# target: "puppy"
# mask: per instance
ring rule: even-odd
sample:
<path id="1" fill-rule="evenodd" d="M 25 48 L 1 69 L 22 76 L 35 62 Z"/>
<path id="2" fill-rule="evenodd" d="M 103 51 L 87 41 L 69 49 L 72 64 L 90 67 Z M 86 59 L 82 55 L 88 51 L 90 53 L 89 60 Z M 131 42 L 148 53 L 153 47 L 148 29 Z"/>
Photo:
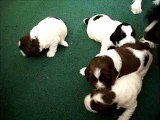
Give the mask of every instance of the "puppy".
<path id="1" fill-rule="evenodd" d="M 132 115 L 134 112 L 137 106 L 137 97 L 140 91 L 142 86 L 142 82 L 143 76 L 136 72 L 129 74 L 121 77 L 116 80 L 114 85 L 110 88 L 112 89 L 107 89 L 93 90 L 93 92 L 85 97 L 84 102 L 86 109 L 91 112 L 102 112 L 106 111 L 106 113 L 110 112 L 112 110 L 121 108 L 125 108 L 125 111 L 119 116 L 118 120 L 129 120 Z M 148 68 L 150 65 L 150 63 L 148 63 L 147 66 Z"/>
<path id="2" fill-rule="evenodd" d="M 143 39 L 153 42 L 157 44 L 160 44 L 160 5 L 159 5 L 155 7 L 150 11 L 149 11 L 147 15 L 148 21 L 148 25 L 145 29 L 144 31 L 144 35 Z"/>
<path id="3" fill-rule="evenodd" d="M 158 61 L 157 59 L 159 68 L 160 66 L 160 45 L 159 47 L 160 43 L 160 5 L 156 6 L 149 11 L 147 15 L 148 21 L 148 26 L 145 28 L 144 33 L 142 40 L 146 40 L 145 41 L 147 40 L 153 42 L 153 44 L 152 42 L 153 46 L 157 44 L 158 46 L 158 52 L 157 57 L 158 55 Z"/>
<path id="4" fill-rule="evenodd" d="M 53 57 L 55 54 L 56 53 L 58 44 L 62 45 L 66 47 L 68 47 L 68 45 L 66 41 L 65 42 L 65 38 L 67 34 L 67 28 L 63 21 L 61 19 L 52 17 L 48 17 L 44 19 L 35 26 L 32 29 L 29 34 L 26 35 L 21 38 L 20 39 L 19 44 L 20 52 L 25 56 L 35 56 L 39 54 L 43 49 L 49 48 L 49 52 L 48 50 L 47 55 L 49 57 Z"/>
<path id="5" fill-rule="evenodd" d="M 86 77 L 87 81 L 91 84 L 91 86 L 95 89 L 112 88 L 110 87 L 115 83 L 116 79 L 122 76 L 135 72 L 139 72 L 140 75 L 143 76 L 145 75 L 148 69 L 147 65 L 151 63 L 152 59 L 152 54 L 150 53 L 150 49 L 151 45 L 146 41 L 147 42 L 136 42 L 135 44 L 131 43 L 126 44 L 120 47 L 115 49 L 107 50 L 104 52 L 99 54 L 91 60 L 88 66 L 81 69 L 80 72 L 81 75 Z"/>
<path id="6" fill-rule="evenodd" d="M 133 0 L 133 2 L 131 6 L 131 10 L 133 14 L 138 14 L 142 12 L 141 3 L 142 5 L 142 0 Z M 160 4 L 160 0 L 154 0 L 153 3 L 153 4 L 158 5 Z"/>
<path id="7" fill-rule="evenodd" d="M 100 52 L 106 51 L 108 49 L 117 47 L 121 46 L 126 43 L 135 43 L 135 38 L 136 34 L 135 31 L 131 25 L 127 23 L 123 23 L 119 21 L 113 20 L 108 16 L 103 14 L 94 15 L 94 16 L 90 18 L 86 18 L 82 21 L 87 25 L 87 33 L 89 37 L 89 38 L 101 43 L 101 48 Z"/>

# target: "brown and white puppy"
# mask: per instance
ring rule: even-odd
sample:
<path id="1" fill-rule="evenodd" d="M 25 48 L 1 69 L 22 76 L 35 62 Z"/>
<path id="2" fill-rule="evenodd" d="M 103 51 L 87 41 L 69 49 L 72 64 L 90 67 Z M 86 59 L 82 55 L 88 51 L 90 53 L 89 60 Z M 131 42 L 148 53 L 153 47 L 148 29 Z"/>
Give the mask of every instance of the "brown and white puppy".
<path id="1" fill-rule="evenodd" d="M 137 97 L 141 89 L 142 85 L 143 75 L 142 76 L 137 72 L 133 72 L 133 73 L 126 75 L 125 75 L 121 77 L 116 80 L 114 85 L 112 85 L 111 89 L 107 89 L 93 90 L 93 92 L 85 97 L 84 102 L 86 109 L 91 112 L 104 112 L 110 114 L 110 111 L 116 110 L 120 108 L 125 108 L 125 111 L 119 116 L 118 120 L 129 120 L 132 115 L 134 112 L 137 106 Z M 148 69 L 152 61 L 152 59 L 150 59 L 146 66 L 147 66 L 147 70 Z"/>
<path id="2" fill-rule="evenodd" d="M 44 19 L 35 26 L 32 29 L 29 34 L 26 35 L 21 38 L 20 39 L 19 44 L 20 52 L 25 56 L 35 56 L 39 54 L 43 49 L 45 49 L 49 48 L 49 52 L 48 50 L 47 55 L 49 57 L 53 57 L 55 54 L 56 53 L 58 44 L 62 45 L 66 47 L 68 47 L 68 45 L 66 41 L 65 42 L 65 38 L 67 34 L 67 28 L 63 21 L 60 19 L 52 17 L 48 17 Z"/>
<path id="3" fill-rule="evenodd" d="M 111 86 L 115 83 L 116 79 L 122 76 L 135 72 L 141 72 L 138 74 L 142 74 L 142 76 L 144 76 L 148 70 L 146 65 L 151 58 L 152 60 L 152 56 L 150 52 L 150 44 L 146 42 L 144 43 L 140 42 L 136 42 L 135 44 L 128 43 L 118 48 L 109 50 L 105 50 L 107 51 L 99 54 L 91 60 L 88 66 L 81 69 L 80 72 L 81 75 L 86 77 L 87 81 L 96 89 L 111 88 Z"/>

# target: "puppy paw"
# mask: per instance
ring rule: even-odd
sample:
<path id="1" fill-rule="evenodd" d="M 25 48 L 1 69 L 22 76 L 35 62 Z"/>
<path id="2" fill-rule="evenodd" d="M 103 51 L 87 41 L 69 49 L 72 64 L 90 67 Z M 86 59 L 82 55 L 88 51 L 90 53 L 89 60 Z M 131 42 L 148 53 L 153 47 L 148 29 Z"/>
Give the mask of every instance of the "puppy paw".
<path id="1" fill-rule="evenodd" d="M 133 14 L 138 14 L 142 12 L 141 6 L 141 2 L 137 1 L 139 2 L 134 2 L 131 6 L 131 10 Z"/>
<path id="2" fill-rule="evenodd" d="M 80 69 L 80 74 L 83 76 L 85 76 L 85 71 L 86 67 L 82 67 L 84 68 Z"/>
<path id="3" fill-rule="evenodd" d="M 55 52 L 51 51 L 48 51 L 47 54 L 48 57 L 54 57 L 55 56 Z"/>
<path id="4" fill-rule="evenodd" d="M 160 4 L 160 0 L 154 0 L 153 3 L 155 5 L 159 5 Z"/>

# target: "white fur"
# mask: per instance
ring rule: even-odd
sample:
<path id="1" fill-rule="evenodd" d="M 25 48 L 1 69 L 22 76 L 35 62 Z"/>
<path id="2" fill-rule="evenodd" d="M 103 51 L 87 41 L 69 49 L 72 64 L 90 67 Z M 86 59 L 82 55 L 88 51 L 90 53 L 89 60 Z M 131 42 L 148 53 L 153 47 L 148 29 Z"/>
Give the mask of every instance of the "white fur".
<path id="1" fill-rule="evenodd" d="M 80 74 L 83 76 L 85 76 L 85 73 L 86 67 L 84 67 L 80 69 Z"/>
<path id="2" fill-rule="evenodd" d="M 98 68 L 96 68 L 94 72 L 95 77 L 98 79 L 100 75 L 101 70 Z"/>
<path id="3" fill-rule="evenodd" d="M 158 5 L 160 4 L 160 0 L 154 0 L 153 3 L 153 4 Z"/>
<path id="4" fill-rule="evenodd" d="M 133 0 L 133 4 L 131 6 L 131 10 L 133 14 L 138 14 L 142 12 L 142 10 L 141 6 L 142 0 Z"/>
<path id="5" fill-rule="evenodd" d="M 123 30 L 126 34 L 126 37 L 123 39 L 122 39 L 120 43 L 117 43 L 117 45 L 114 45 L 112 41 L 111 42 L 110 38 L 112 34 L 113 33 L 114 33 L 116 29 L 122 22 L 114 20 L 113 20 L 108 16 L 104 14 L 98 14 L 96 15 L 95 15 L 89 19 L 87 26 L 87 33 L 89 37 L 89 38 L 101 43 L 101 48 L 100 52 L 102 52 L 106 50 L 111 46 L 115 46 L 117 47 L 121 46 L 126 43 L 135 43 L 135 39 L 131 36 L 132 29 L 130 25 L 126 26 L 123 26 Z M 98 18 L 100 19 L 94 20 L 94 19 L 97 15 L 101 15 L 102 17 Z"/>
<path id="6" fill-rule="evenodd" d="M 89 21 L 87 27 L 87 33 L 89 37 L 89 38 L 101 43 L 101 51 L 105 50 L 111 46 L 115 46 L 114 45 L 110 40 L 110 37 L 112 33 L 116 30 L 117 26 L 121 24 L 121 22 L 114 20 L 112 20 L 109 16 L 102 14 L 97 14 L 99 15 L 103 15 L 104 16 L 100 18 L 95 21 L 92 19 L 96 16 L 98 16 L 96 15 L 95 15 L 89 19 Z"/>
<path id="7" fill-rule="evenodd" d="M 98 80 L 95 86 L 96 86 L 96 89 L 101 89 L 105 88 L 105 86 L 99 79 L 98 77 Z"/>
<path id="8" fill-rule="evenodd" d="M 67 34 L 67 28 L 63 21 L 52 17 L 48 17 L 46 18 L 40 22 L 34 27 L 33 28 L 30 32 L 30 36 L 33 40 L 34 39 L 38 38 L 40 45 L 40 51 L 42 51 L 44 49 L 49 48 L 49 50 L 47 54 L 48 57 L 53 57 L 55 54 L 56 53 L 58 44 L 62 45 L 66 47 L 68 47 L 68 45 L 66 41 L 64 41 Z"/>
<path id="9" fill-rule="evenodd" d="M 121 77 L 122 78 L 117 79 L 115 83 L 112 87 L 112 91 L 114 91 L 116 95 L 115 100 L 114 98 L 114 102 L 118 103 L 117 108 L 122 107 L 127 109 L 122 113 L 123 114 L 119 116 L 118 120 L 129 120 L 129 119 L 135 110 L 137 106 L 137 97 L 141 89 L 142 83 L 142 81 L 143 77 L 142 77 L 136 73 L 131 73 L 133 74 L 129 74 Z"/>
<path id="10" fill-rule="evenodd" d="M 90 95 L 91 96 L 90 94 L 86 96 L 84 100 L 84 104 L 86 108 L 88 111 L 96 113 L 96 111 L 91 109 L 90 103 L 92 99 L 91 99 Z"/>
<path id="11" fill-rule="evenodd" d="M 114 66 L 118 72 L 119 72 L 122 66 L 122 62 L 121 58 L 117 52 L 116 50 L 112 49 L 111 50 L 107 50 L 96 55 L 97 56 L 110 56 L 108 57 L 112 58 L 114 65 Z"/>
<path id="12" fill-rule="evenodd" d="M 101 43 L 103 40 L 108 39 L 115 30 L 120 23 L 121 25 L 121 22 L 113 20 L 108 16 L 103 14 L 99 14 L 99 15 L 103 15 L 104 16 L 95 21 L 94 22 L 93 18 L 98 15 L 94 15 L 91 19 L 90 17 L 87 27 L 87 33 L 89 37 L 90 38 L 96 40 L 96 41 Z"/>
<path id="13" fill-rule="evenodd" d="M 138 14 L 142 12 L 142 7 L 141 9 L 142 1 L 143 0 L 133 0 L 133 2 L 131 6 L 131 10 L 133 14 Z M 160 4 L 160 0 L 154 0 L 153 3 L 153 4 L 158 5 Z"/>

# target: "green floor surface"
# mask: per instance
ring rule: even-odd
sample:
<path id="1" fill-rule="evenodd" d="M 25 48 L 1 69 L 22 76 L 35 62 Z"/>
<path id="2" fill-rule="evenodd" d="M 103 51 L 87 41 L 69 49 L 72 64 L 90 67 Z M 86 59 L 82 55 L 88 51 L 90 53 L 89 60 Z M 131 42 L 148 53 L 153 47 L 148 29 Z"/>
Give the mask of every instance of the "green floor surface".
<path id="1" fill-rule="evenodd" d="M 136 38 L 138 39 L 142 37 L 143 31 L 147 23 L 145 16 L 147 12 L 153 5 L 151 0 L 144 0 L 142 6 L 143 12 L 138 15 L 133 15 L 130 10 L 130 6 L 133 0 L 0 0 L 0 120 L 116 120 L 119 116 L 103 116 L 89 112 L 85 109 L 83 101 L 84 97 L 91 91 L 91 88 L 84 78 L 79 73 L 80 68 L 87 65 L 90 59 L 98 53 L 100 49 L 100 44 L 88 38 L 86 31 L 86 27 L 82 21 L 85 17 L 89 17 L 99 13 L 103 13 L 109 15 L 111 18 L 132 24 L 136 30 L 137 35 Z M 66 24 L 68 28 L 68 34 L 66 40 L 70 46 L 67 48 L 59 46 L 58 51 L 54 58 L 49 58 L 44 54 L 38 58 L 27 58 L 22 56 L 18 48 L 18 41 L 21 36 L 25 34 L 40 21 L 47 16 L 56 16 L 62 19 Z M 158 120 L 160 111 L 160 71 L 157 66 L 157 49 L 153 49 L 154 60 L 143 82 L 142 90 L 138 98 L 138 106 L 131 120 Z"/>

